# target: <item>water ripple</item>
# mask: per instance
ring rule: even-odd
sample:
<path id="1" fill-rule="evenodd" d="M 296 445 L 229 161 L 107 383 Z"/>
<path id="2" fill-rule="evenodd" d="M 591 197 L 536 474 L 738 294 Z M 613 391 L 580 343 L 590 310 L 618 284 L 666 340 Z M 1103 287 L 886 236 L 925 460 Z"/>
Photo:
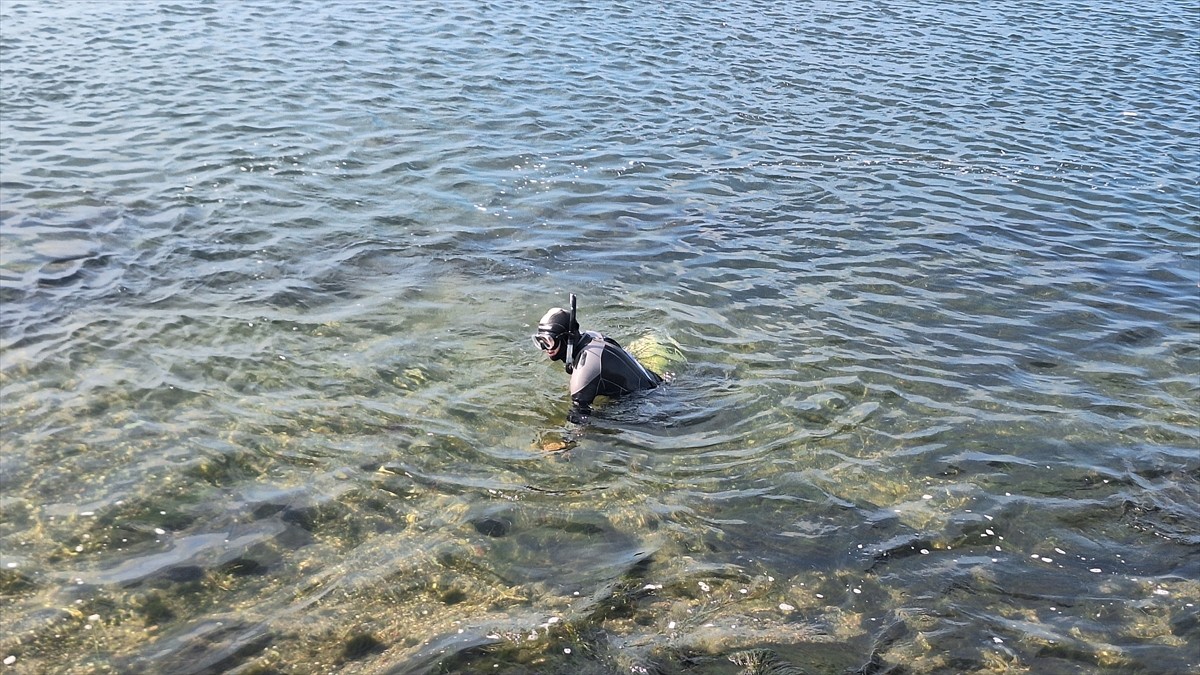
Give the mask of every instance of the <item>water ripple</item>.
<path id="1" fill-rule="evenodd" d="M 292 0 L 271 4 L 6 2 L 0 6 L 4 153 L 0 189 L 0 480 L 1 660 L 19 670 L 359 670 L 676 669 L 675 656 L 769 646 L 806 670 L 864 670 L 902 663 L 922 672 L 1067 669 L 1100 672 L 1194 671 L 1196 584 L 1200 288 L 1196 44 L 1193 8 L 1169 3 L 1100 7 L 1072 0 L 1032 0 L 996 9 L 983 3 L 643 4 L 333 3 Z M 668 387 L 604 406 L 578 438 L 567 421 L 563 377 L 527 344 L 537 315 L 577 292 L 583 323 L 628 342 L 649 332 L 676 340 L 689 360 Z"/>

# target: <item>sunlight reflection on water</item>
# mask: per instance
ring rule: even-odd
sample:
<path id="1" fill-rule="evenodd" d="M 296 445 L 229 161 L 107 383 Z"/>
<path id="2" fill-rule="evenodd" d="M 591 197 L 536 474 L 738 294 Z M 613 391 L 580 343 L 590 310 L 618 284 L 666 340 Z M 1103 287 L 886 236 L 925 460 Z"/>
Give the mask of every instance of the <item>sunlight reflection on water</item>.
<path id="1" fill-rule="evenodd" d="M 1191 16 L 1169 4 L 1084 11 L 1072 2 L 1033 2 L 1018 17 L 1005 7 L 845 4 L 698 7 L 313 4 L 4 3 L 2 8 L 3 175 L 0 179 L 0 383 L 5 421 L 0 436 L 0 655 L 15 672 L 322 672 L 733 671 L 729 659 L 780 659 L 819 673 L 906 665 L 922 672 L 1180 672 L 1196 668 L 1197 587 L 1200 355 L 1196 78 L 1188 62 Z M 628 343 L 650 332 L 676 341 L 687 360 L 670 386 L 605 407 L 570 450 L 548 455 L 538 447 L 567 431 L 564 377 L 527 344 L 537 316 L 577 292 L 583 323 Z"/>

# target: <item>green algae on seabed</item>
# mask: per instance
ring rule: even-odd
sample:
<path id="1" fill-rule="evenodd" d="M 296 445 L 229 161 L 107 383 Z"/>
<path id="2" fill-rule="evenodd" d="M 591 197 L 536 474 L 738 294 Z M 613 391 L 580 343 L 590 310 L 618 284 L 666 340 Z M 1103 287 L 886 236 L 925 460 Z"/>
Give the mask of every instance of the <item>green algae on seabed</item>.
<path id="1" fill-rule="evenodd" d="M 638 359 L 645 367 L 669 380 L 673 378 L 679 371 L 687 365 L 687 361 L 678 342 L 667 336 L 654 333 L 649 333 L 634 340 L 627 345 L 626 349 Z"/>

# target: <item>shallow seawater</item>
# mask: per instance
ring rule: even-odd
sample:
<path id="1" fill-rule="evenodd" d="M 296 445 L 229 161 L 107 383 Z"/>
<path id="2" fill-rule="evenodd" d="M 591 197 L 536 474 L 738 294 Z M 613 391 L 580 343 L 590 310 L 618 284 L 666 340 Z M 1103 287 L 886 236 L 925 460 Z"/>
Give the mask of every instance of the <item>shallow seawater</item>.
<path id="1" fill-rule="evenodd" d="M 670 3 L 307 2 L 2 2 L 0 28 L 0 673 L 737 673 L 772 661 L 819 673 L 1176 673 L 1200 670 L 1200 404 L 1200 9 L 1193 3 L 963 2 Z M 629 343 L 649 334 L 678 345 L 686 359 L 669 386 L 602 406 L 567 451 L 540 449 L 581 431 L 567 421 L 566 376 L 529 344 L 538 316 L 577 293 L 582 324 Z"/>

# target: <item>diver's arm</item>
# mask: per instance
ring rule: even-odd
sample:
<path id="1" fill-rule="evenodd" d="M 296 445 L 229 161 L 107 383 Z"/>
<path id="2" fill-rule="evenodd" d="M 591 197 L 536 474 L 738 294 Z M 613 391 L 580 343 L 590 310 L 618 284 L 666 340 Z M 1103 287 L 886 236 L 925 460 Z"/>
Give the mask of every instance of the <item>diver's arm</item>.
<path id="1" fill-rule="evenodd" d="M 601 380 L 602 371 L 600 354 L 583 353 L 573 369 L 570 384 L 571 409 L 568 414 L 568 420 L 574 424 L 581 425 L 586 424 L 591 412 L 591 406 L 598 394 Z"/>
<path id="2" fill-rule="evenodd" d="M 573 394 L 571 398 L 571 406 L 567 416 L 567 422 L 560 432 L 543 432 L 535 443 L 536 446 L 540 446 L 542 450 L 554 452 L 568 450 L 575 445 L 585 432 L 591 411 L 590 399 L 584 394 Z"/>
<path id="3" fill-rule="evenodd" d="M 591 412 L 591 408 L 590 404 L 583 404 L 573 400 L 571 407 L 567 415 L 567 420 L 571 423 L 580 427 L 584 426 L 588 423 Z M 567 435 L 573 438 L 577 437 L 582 434 L 582 428 L 570 431 Z"/>
<path id="4" fill-rule="evenodd" d="M 575 391 L 571 396 L 571 405 L 567 415 L 567 420 L 560 431 L 545 430 L 539 434 L 534 445 L 546 451 L 556 452 L 571 449 L 583 435 L 591 413 L 591 401 L 595 396 L 589 397 L 584 393 Z"/>
<path id="5" fill-rule="evenodd" d="M 595 399 L 599 380 L 598 374 L 594 381 L 587 383 L 578 390 L 572 387 L 571 400 L 571 406 L 567 417 L 570 422 L 577 425 L 585 425 L 592 411 L 592 403 Z M 573 385 L 576 378 L 572 378 Z"/>

